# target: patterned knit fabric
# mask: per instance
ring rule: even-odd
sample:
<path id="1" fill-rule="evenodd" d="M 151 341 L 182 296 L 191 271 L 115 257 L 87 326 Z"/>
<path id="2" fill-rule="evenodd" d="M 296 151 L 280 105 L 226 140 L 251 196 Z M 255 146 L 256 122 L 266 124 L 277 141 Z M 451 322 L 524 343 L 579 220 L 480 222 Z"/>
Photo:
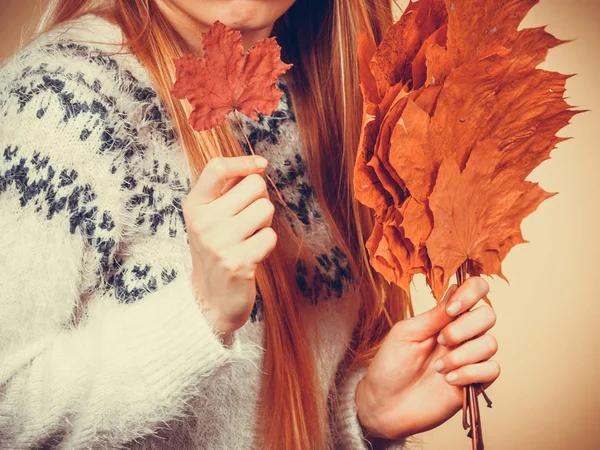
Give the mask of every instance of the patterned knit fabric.
<path id="1" fill-rule="evenodd" d="M 191 186 L 189 168 L 163 106 L 144 67 L 133 55 L 120 52 L 121 31 L 115 26 L 95 16 L 85 16 L 65 29 L 41 36 L 8 61 L 0 73 L 0 449 L 249 449 L 256 438 L 254 431 L 263 354 L 260 292 L 250 320 L 234 334 L 233 345 L 226 346 L 208 324 L 190 283 L 191 260 L 181 205 Z M 295 279 L 305 297 L 297 301 L 317 310 L 315 350 L 321 395 L 329 399 L 331 422 L 328 448 L 365 449 L 370 446 L 361 433 L 354 401 L 356 385 L 365 374 L 364 369 L 345 375 L 336 387 L 334 379 L 356 322 L 358 304 L 346 255 L 334 241 L 312 189 L 290 99 L 282 80 L 284 94 L 274 115 L 243 123 L 255 150 L 270 161 L 268 172 L 303 227 L 312 257 L 299 260 Z M 384 448 L 404 448 L 402 441 L 383 443 Z M 316 293 L 317 302 L 307 300 Z"/>

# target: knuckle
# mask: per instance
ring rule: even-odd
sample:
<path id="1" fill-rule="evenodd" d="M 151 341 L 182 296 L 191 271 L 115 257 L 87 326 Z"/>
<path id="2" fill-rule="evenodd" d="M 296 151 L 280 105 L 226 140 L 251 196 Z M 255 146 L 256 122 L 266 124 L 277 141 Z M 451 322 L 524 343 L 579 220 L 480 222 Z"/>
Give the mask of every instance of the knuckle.
<path id="1" fill-rule="evenodd" d="M 275 231 L 272 227 L 266 227 L 265 229 L 265 233 L 267 233 L 267 236 L 271 237 L 273 240 L 277 241 L 278 237 L 277 233 Z"/>
<path id="2" fill-rule="evenodd" d="M 278 238 L 277 234 L 274 229 L 270 227 L 266 227 L 264 232 L 266 238 L 269 243 L 269 249 L 270 249 L 274 248 L 278 240 Z"/>
<path id="3" fill-rule="evenodd" d="M 262 197 L 256 201 L 259 205 L 261 210 L 264 211 L 265 215 L 272 216 L 274 213 L 275 208 L 273 204 L 268 198 Z"/>
<path id="4" fill-rule="evenodd" d="M 267 190 L 267 185 L 265 180 L 262 175 L 255 173 L 248 175 L 248 177 L 250 180 L 252 186 L 256 188 L 259 193 L 262 193 Z"/>
<path id="5" fill-rule="evenodd" d="M 232 257 L 223 257 L 220 262 L 221 266 L 225 271 L 229 273 L 230 276 L 234 276 L 239 274 L 243 268 L 242 262 Z"/>
<path id="6" fill-rule="evenodd" d="M 250 156 L 245 158 L 245 160 L 248 172 L 253 172 L 257 170 L 258 169 L 257 162 L 257 158 L 254 156 Z"/>
<path id="7" fill-rule="evenodd" d="M 223 176 L 225 174 L 226 170 L 226 162 L 224 157 L 214 157 L 207 163 L 206 168 L 207 169 L 219 176 Z"/>

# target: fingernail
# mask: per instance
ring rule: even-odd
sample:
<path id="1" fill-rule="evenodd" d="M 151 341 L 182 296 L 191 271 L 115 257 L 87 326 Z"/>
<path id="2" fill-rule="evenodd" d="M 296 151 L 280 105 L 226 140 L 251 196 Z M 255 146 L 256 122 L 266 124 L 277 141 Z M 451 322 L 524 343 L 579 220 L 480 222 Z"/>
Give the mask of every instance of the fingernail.
<path id="1" fill-rule="evenodd" d="M 434 363 L 434 368 L 437 372 L 441 372 L 444 368 L 445 364 L 444 364 L 443 360 L 439 359 Z"/>
<path id="2" fill-rule="evenodd" d="M 259 157 L 255 159 L 255 163 L 257 168 L 262 169 L 266 168 L 268 166 L 268 162 L 265 158 L 261 157 Z"/>
<path id="3" fill-rule="evenodd" d="M 453 316 L 459 312 L 461 308 L 460 302 L 458 301 L 456 301 L 449 305 L 446 310 L 448 314 L 448 315 Z"/>
<path id="4" fill-rule="evenodd" d="M 438 336 L 437 341 L 439 344 L 444 346 L 446 345 L 446 341 L 443 335 L 440 333 Z"/>
<path id="5" fill-rule="evenodd" d="M 458 378 L 458 374 L 454 372 L 452 372 L 446 375 L 446 380 L 451 383 L 456 381 Z"/>

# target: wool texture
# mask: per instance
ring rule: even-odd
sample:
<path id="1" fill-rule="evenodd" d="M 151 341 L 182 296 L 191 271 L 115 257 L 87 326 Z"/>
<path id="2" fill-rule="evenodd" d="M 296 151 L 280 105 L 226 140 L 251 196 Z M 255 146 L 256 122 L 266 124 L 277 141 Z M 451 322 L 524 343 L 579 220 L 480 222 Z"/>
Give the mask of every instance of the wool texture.
<path id="1" fill-rule="evenodd" d="M 191 283 L 191 259 L 181 204 L 191 188 L 189 167 L 162 102 L 145 68 L 132 53 L 119 52 L 123 37 L 118 27 L 94 15 L 87 15 L 62 28 L 40 35 L 6 62 L 0 70 L 0 449 L 215 449 L 249 449 L 253 443 L 263 355 L 262 305 L 259 292 L 250 320 L 233 335 L 233 344 L 226 345 L 206 319 Z M 297 299 L 317 311 L 318 345 L 315 349 L 320 390 L 332 406 L 328 448 L 367 449 L 372 445 L 363 435 L 356 414 L 355 391 L 365 369 L 339 376 L 338 370 L 357 321 L 358 304 L 347 257 L 333 238 L 312 188 L 286 83 L 279 81 L 283 94 L 277 111 L 256 121 L 244 119 L 243 124 L 256 152 L 271 161 L 267 170 L 304 230 L 311 257 L 299 260 L 295 280 L 306 297 Z M 405 440 L 387 441 L 382 448 L 406 449 Z M 316 293 L 317 302 L 307 300 Z"/>

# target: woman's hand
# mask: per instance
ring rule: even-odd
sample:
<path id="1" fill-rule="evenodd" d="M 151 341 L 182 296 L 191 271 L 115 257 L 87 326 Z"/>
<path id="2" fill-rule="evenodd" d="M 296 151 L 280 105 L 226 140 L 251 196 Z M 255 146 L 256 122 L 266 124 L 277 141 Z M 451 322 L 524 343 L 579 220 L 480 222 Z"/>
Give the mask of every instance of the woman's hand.
<path id="1" fill-rule="evenodd" d="M 269 199 L 266 183 L 262 175 L 268 163 L 265 158 L 253 156 L 219 157 L 211 159 L 202 172 L 193 188 L 184 201 L 183 210 L 192 258 L 194 287 L 204 306 L 207 315 L 217 330 L 227 335 L 244 325 L 250 316 L 256 297 L 255 273 L 257 265 L 269 255 L 276 245 L 277 235 L 271 227 L 275 207 Z"/>
<path id="2" fill-rule="evenodd" d="M 455 317 L 470 308 L 489 292 L 489 287 L 486 281 L 479 277 L 470 277 L 457 289 L 456 285 L 451 286 L 440 304 L 427 312 L 395 324 L 370 365 L 367 374 L 359 384 L 356 397 L 359 420 L 368 436 L 394 439 L 429 430 L 443 423 L 461 409 L 463 402 L 463 386 L 473 383 L 481 383 L 485 389 L 501 374 L 498 362 L 488 360 L 497 352 L 497 343 L 494 337 L 485 333 L 496 323 L 495 311 L 487 304 Z"/>

